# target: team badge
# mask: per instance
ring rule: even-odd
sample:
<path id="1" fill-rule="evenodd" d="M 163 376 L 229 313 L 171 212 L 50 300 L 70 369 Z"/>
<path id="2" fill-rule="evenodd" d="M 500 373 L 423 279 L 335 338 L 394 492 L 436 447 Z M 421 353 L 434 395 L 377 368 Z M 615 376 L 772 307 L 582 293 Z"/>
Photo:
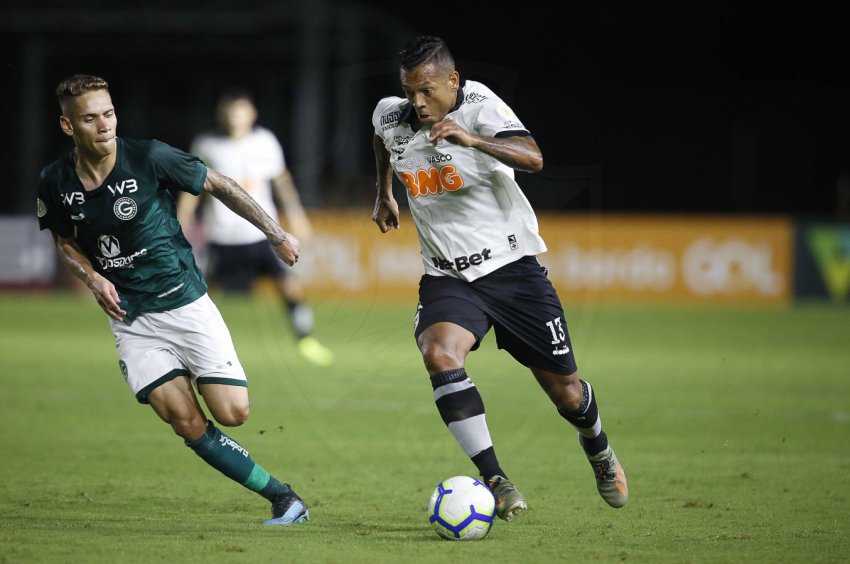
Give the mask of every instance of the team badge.
<path id="1" fill-rule="evenodd" d="M 138 210 L 138 206 L 134 200 L 128 197 L 121 197 L 116 200 L 113 209 L 116 216 L 117 217 L 122 220 L 128 220 L 134 218 Z"/>
<path id="2" fill-rule="evenodd" d="M 128 369 L 127 365 L 123 360 L 119 360 L 119 367 L 121 371 L 122 375 L 126 382 L 127 380 L 128 382 Z"/>
<path id="3" fill-rule="evenodd" d="M 37 198 L 37 218 L 41 218 L 45 216 L 47 212 L 47 208 L 45 204 L 41 198 Z"/>

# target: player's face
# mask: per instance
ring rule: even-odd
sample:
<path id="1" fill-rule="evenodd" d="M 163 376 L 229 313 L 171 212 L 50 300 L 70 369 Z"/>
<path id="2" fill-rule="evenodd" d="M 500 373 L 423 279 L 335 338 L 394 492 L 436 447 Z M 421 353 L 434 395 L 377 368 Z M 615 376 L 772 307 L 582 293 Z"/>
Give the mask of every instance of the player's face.
<path id="1" fill-rule="evenodd" d="M 117 117 L 108 90 L 96 90 L 84 94 L 66 102 L 63 113 L 60 119 L 60 126 L 65 133 L 73 138 L 77 150 L 87 157 L 96 159 L 110 155 L 115 151 L 116 143 Z"/>
<path id="2" fill-rule="evenodd" d="M 430 126 L 442 120 L 455 105 L 459 82 L 459 74 L 455 71 L 449 71 L 439 68 L 432 64 L 427 64 L 407 70 L 401 69 L 401 84 L 407 98 L 412 105 L 420 122 L 426 126 Z"/>
<path id="3" fill-rule="evenodd" d="M 250 133 L 257 118 L 257 112 L 255 106 L 248 100 L 238 99 L 229 102 L 220 109 L 220 114 L 219 118 L 224 129 L 231 137 L 237 138 L 241 138 Z"/>

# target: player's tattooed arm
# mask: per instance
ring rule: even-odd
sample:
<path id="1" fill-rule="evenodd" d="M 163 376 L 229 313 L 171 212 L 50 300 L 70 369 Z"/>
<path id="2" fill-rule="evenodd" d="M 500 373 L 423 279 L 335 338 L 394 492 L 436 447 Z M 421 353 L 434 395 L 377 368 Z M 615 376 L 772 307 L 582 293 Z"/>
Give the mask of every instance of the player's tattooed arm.
<path id="1" fill-rule="evenodd" d="M 278 222 L 271 218 L 259 204 L 236 182 L 232 179 L 219 173 L 213 169 L 208 168 L 204 188 L 206 192 L 218 199 L 234 212 L 248 221 L 260 230 L 269 240 L 278 256 L 288 264 L 293 265 L 298 259 L 300 255 L 300 243 L 296 238 L 282 229 Z"/>
<path id="2" fill-rule="evenodd" d="M 543 167 L 543 159 L 541 150 L 531 136 L 483 137 L 470 133 L 455 121 L 450 119 L 446 119 L 437 123 L 431 128 L 430 141 L 434 144 L 443 139 L 451 143 L 479 150 L 495 158 L 501 162 L 515 169 L 528 172 L 540 172 Z"/>
<path id="3" fill-rule="evenodd" d="M 73 237 L 63 237 L 53 234 L 59 259 L 68 270 L 91 290 L 98 304 L 108 316 L 118 321 L 123 320 L 127 312 L 120 307 L 120 298 L 115 287 L 111 282 L 95 271 L 93 266 L 77 242 Z"/>
<path id="4" fill-rule="evenodd" d="M 392 169 L 390 163 L 390 155 L 380 137 L 376 135 L 373 138 L 373 148 L 375 156 L 377 178 L 376 183 L 377 193 L 375 205 L 371 219 L 377 224 L 382 233 L 386 233 L 391 229 L 399 229 L 399 212 L 397 203 L 392 195 Z"/>

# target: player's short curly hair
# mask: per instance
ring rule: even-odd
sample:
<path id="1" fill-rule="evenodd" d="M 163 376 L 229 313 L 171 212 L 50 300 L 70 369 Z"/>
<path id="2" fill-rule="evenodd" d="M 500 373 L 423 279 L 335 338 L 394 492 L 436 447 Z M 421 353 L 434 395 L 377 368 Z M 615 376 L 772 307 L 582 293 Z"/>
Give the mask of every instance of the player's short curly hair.
<path id="1" fill-rule="evenodd" d="M 92 91 L 101 90 L 109 90 L 109 86 L 106 80 L 97 76 L 82 74 L 77 74 L 62 80 L 57 87 L 55 93 L 60 105 L 67 99 L 73 98 Z"/>
<path id="2" fill-rule="evenodd" d="M 406 71 L 427 64 L 433 64 L 438 67 L 454 70 L 454 59 L 445 41 L 441 38 L 433 36 L 419 36 L 410 41 L 400 52 L 398 56 L 401 68 Z"/>

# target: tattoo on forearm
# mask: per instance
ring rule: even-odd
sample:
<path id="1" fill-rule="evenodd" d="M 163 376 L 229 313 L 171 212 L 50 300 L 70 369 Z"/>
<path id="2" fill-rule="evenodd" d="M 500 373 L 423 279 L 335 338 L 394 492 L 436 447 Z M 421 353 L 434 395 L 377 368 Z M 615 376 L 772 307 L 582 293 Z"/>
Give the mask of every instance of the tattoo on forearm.
<path id="1" fill-rule="evenodd" d="M 285 233 L 278 223 L 274 221 L 252 197 L 233 180 L 222 175 L 218 175 L 211 183 L 211 194 L 236 213 L 251 223 L 263 232 L 274 246 L 282 244 L 286 239 Z"/>

